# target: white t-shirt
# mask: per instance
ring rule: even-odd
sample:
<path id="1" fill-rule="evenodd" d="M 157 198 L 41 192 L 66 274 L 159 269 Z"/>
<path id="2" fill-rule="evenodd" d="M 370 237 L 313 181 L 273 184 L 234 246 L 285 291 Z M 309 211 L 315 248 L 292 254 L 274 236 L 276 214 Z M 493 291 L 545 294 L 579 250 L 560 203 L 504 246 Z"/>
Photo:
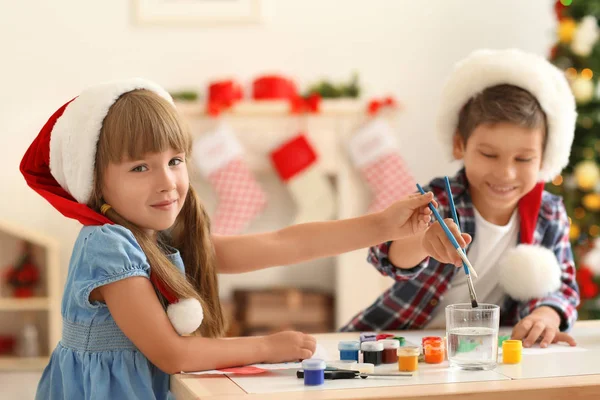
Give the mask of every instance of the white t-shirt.
<path id="1" fill-rule="evenodd" d="M 485 220 L 474 207 L 475 224 L 476 228 L 475 237 L 467 252 L 468 257 L 473 267 L 477 272 L 479 278 L 472 278 L 478 302 L 500 305 L 505 295 L 499 284 L 497 264 L 501 257 L 507 250 L 516 246 L 519 232 L 520 219 L 516 209 L 507 225 L 501 226 L 493 224 Z M 445 328 L 445 309 L 447 305 L 459 303 L 470 303 L 470 299 L 466 275 L 461 267 L 453 277 L 448 289 L 433 313 L 432 318 L 427 326 L 428 329 L 435 328 Z"/>

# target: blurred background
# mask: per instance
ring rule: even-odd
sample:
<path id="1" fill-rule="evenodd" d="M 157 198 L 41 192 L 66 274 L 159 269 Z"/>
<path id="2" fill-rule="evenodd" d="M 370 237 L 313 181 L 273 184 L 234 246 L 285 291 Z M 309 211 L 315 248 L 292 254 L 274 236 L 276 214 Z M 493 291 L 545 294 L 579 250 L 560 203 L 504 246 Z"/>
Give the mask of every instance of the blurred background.
<path id="1" fill-rule="evenodd" d="M 578 278 L 584 299 L 580 311 L 583 318 L 599 318 L 598 282 L 600 255 L 594 239 L 600 235 L 600 171 L 598 167 L 600 110 L 598 22 L 600 1 L 508 0 L 376 0 L 366 1 L 282 0 L 109 0 L 94 3 L 69 0 L 49 2 L 26 0 L 16 2 L 0 1 L 0 46 L 2 53 L 0 112 L 0 164 L 2 188 L 0 203 L 0 389 L 1 398 L 32 398 L 40 374 L 61 333 L 60 301 L 69 258 L 81 225 L 62 216 L 27 186 L 17 168 L 26 149 L 51 114 L 86 87 L 102 81 L 140 76 L 157 82 L 172 93 L 195 138 L 197 155 L 214 156 L 208 137 L 226 137 L 236 145 L 219 155 L 234 163 L 216 169 L 198 162 L 190 164 L 194 184 L 210 212 L 216 233 L 235 234 L 278 229 L 297 222 L 353 217 L 380 209 L 437 175 L 452 175 L 460 167 L 437 147 L 434 122 L 440 89 L 453 64 L 475 49 L 516 47 L 548 57 L 568 75 L 581 113 L 570 167 L 547 188 L 564 196 L 572 223 L 572 238 L 578 262 Z M 220 292 L 228 316 L 229 335 L 252 335 L 289 328 L 321 333 L 339 328 L 392 284 L 366 263 L 365 249 L 327 259 L 244 274 L 220 276 Z M 376 137 L 386 144 L 383 150 L 370 149 L 368 138 Z M 397 173 L 385 176 L 373 172 L 392 164 Z M 297 161 L 300 153 L 310 155 L 299 168 Z M 296 165 L 294 177 L 287 173 Z"/>

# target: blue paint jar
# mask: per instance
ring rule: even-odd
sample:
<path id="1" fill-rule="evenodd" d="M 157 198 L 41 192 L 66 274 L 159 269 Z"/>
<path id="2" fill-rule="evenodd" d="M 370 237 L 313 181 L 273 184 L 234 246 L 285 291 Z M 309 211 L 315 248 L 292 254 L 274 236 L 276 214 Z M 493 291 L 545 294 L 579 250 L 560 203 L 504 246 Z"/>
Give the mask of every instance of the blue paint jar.
<path id="1" fill-rule="evenodd" d="M 303 361 L 302 362 L 302 367 L 304 371 L 304 385 L 311 386 L 315 386 L 320 385 L 324 383 L 324 371 L 326 367 L 325 361 L 318 359 L 308 359 Z"/>
<path id="2" fill-rule="evenodd" d="M 340 353 L 340 360 L 353 360 L 357 362 L 359 361 L 359 357 L 360 343 L 357 341 L 340 341 L 338 345 L 338 349 Z"/>

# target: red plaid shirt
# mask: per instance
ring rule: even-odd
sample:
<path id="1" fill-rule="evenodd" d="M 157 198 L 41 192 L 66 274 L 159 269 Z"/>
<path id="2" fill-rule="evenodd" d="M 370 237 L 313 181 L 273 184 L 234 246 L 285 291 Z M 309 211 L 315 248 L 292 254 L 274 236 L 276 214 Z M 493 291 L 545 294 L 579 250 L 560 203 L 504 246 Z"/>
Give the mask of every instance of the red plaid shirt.
<path id="1" fill-rule="evenodd" d="M 417 329 L 425 327 L 448 288 L 457 271 L 463 271 L 450 264 L 443 264 L 432 258 L 426 259 L 411 269 L 399 269 L 390 262 L 388 255 L 391 241 L 370 248 L 367 260 L 383 274 L 394 278 L 396 282 L 370 306 L 358 314 L 341 331 L 369 331 Z M 506 296 L 501 308 L 501 324 L 512 326 L 539 306 L 550 306 L 561 315 L 560 331 L 564 331 L 571 328 L 577 317 L 576 307 L 579 303 L 578 287 L 575 281 L 575 268 L 569 238 L 569 221 L 561 198 L 544 191 L 533 243 L 553 250 L 562 269 L 561 286 L 559 290 L 544 297 L 521 302 Z M 469 193 L 465 174 L 463 169 L 450 181 L 461 230 L 475 238 L 475 223 L 473 206 Z M 451 218 L 450 210 L 443 179 L 439 178 L 433 180 L 425 190 L 432 190 L 439 205 L 438 211 L 443 218 Z"/>

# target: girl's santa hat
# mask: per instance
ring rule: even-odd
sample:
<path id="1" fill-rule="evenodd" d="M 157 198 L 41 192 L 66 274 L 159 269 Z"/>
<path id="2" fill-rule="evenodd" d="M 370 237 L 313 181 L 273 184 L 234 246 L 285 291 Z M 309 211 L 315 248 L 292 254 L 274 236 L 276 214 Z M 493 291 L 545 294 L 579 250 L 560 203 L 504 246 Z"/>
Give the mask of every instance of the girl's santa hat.
<path id="1" fill-rule="evenodd" d="M 437 122 L 437 128 L 439 139 L 448 153 L 452 155 L 452 143 L 458 124 L 459 112 L 467 102 L 487 88 L 504 84 L 516 86 L 528 91 L 536 98 L 546 115 L 547 127 L 546 145 L 539 175 L 539 183 L 519 201 L 518 207 L 520 219 L 520 245 L 508 252 L 500 264 L 500 283 L 508 295 L 515 299 L 523 301 L 541 297 L 558 289 L 561 283 L 561 268 L 555 255 L 551 250 L 535 244 L 537 241 L 534 235 L 542 200 L 544 182 L 549 181 L 559 174 L 568 163 L 577 115 L 575 101 L 564 74 L 542 57 L 515 49 L 505 50 L 477 50 L 456 65 L 444 87 Z"/>
<path id="2" fill-rule="evenodd" d="M 104 119 L 110 108 L 122 94 L 138 89 L 143 89 L 152 91 L 173 104 L 173 100 L 167 92 L 159 86 L 151 82 L 136 78 L 123 81 L 110 82 L 90 87 L 56 111 L 45 124 L 25 154 L 20 165 L 20 169 L 28 185 L 48 201 L 65 216 L 78 220 L 84 225 L 95 225 L 114 224 L 111 220 L 93 210 L 86 205 L 90 198 L 94 182 L 94 166 L 98 140 Z M 201 324 L 203 317 L 202 307 L 198 299 L 178 299 L 151 271 L 150 278 L 155 287 L 169 302 L 167 313 L 175 330 L 180 334 L 188 334 L 194 332 Z"/>

